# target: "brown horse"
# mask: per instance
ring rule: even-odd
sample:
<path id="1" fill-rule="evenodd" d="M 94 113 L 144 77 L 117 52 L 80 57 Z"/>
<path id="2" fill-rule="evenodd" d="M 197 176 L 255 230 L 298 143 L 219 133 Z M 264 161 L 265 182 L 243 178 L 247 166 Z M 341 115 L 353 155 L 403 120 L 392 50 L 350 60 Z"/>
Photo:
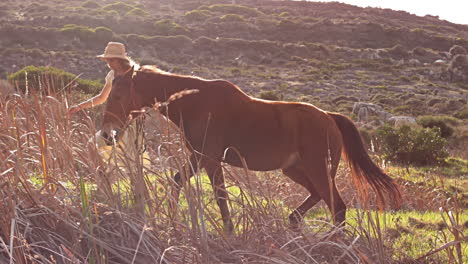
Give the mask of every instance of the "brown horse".
<path id="1" fill-rule="evenodd" d="M 310 104 L 293 102 L 275 102 L 250 97 L 230 82 L 222 80 L 207 80 L 191 76 L 183 76 L 164 72 L 154 68 L 144 68 L 136 72 L 132 68 L 124 75 L 114 80 L 113 88 L 108 100 L 103 120 L 103 136 L 109 138 L 111 134 L 117 135 L 127 121 L 130 113 L 143 107 L 151 107 L 157 102 L 170 102 L 160 111 L 184 132 L 187 147 L 193 152 L 190 161 L 191 168 L 184 171 L 194 172 L 199 168 L 205 169 L 213 186 L 226 231 L 231 232 L 233 227 L 227 202 L 228 194 L 225 187 L 221 161 L 238 167 L 244 164 L 251 170 L 266 171 L 281 169 L 284 174 L 307 189 L 311 193 L 302 204 L 292 212 L 289 218 L 291 225 L 296 226 L 308 210 L 323 198 L 332 213 L 335 224 L 345 223 L 346 206 L 335 187 L 335 178 L 342 151 L 348 160 L 352 177 L 361 198 L 367 198 L 369 184 L 374 191 L 381 206 L 385 206 L 385 195 L 389 196 L 396 206 L 400 205 L 402 199 L 397 185 L 370 158 L 366 152 L 357 129 L 351 120 L 341 114 L 326 112 Z M 178 197 L 182 181 L 190 178 L 191 174 L 184 177 L 179 172 L 175 176 Z M 188 90 L 198 91 L 172 100 L 175 95 Z M 111 129 L 118 133 L 110 133 Z"/>

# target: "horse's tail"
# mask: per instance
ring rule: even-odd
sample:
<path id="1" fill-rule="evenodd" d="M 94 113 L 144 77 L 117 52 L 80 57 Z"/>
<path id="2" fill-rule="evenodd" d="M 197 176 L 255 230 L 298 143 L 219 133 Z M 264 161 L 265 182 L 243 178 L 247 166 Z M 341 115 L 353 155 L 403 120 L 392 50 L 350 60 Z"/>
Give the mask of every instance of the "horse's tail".
<path id="1" fill-rule="evenodd" d="M 343 115 L 335 113 L 328 113 L 334 120 L 341 132 L 344 146 L 344 155 L 350 167 L 353 180 L 361 199 L 366 201 L 368 197 L 368 189 L 365 183 L 369 184 L 377 195 L 379 206 L 382 210 L 385 206 L 385 194 L 387 194 L 396 208 L 400 206 L 402 202 L 402 197 L 398 185 L 373 162 L 365 150 L 363 143 L 358 130 L 350 119 Z"/>

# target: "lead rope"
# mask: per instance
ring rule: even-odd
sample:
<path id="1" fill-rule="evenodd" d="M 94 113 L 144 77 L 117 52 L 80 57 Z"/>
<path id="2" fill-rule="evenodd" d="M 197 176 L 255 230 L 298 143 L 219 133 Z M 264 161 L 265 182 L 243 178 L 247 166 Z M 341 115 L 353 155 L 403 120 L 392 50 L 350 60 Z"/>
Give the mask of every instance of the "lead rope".
<path id="1" fill-rule="evenodd" d="M 146 150 L 146 138 L 144 128 L 145 121 L 146 117 L 145 115 L 146 113 L 139 117 L 135 120 L 135 127 L 136 133 L 135 142 L 134 142 L 137 147 L 137 150 L 139 154 L 143 154 Z"/>

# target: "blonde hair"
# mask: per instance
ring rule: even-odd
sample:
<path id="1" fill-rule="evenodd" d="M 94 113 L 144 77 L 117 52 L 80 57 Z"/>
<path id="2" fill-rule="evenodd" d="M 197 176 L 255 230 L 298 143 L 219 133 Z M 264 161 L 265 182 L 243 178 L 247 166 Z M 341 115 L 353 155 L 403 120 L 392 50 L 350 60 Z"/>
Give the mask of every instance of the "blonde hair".
<path id="1" fill-rule="evenodd" d="M 140 65 L 133 60 L 132 58 L 128 57 L 127 56 L 128 63 L 129 61 L 129 66 L 131 67 L 133 66 L 135 70 L 140 68 Z"/>
<path id="2" fill-rule="evenodd" d="M 109 58 L 111 59 L 115 59 L 119 61 L 119 68 L 120 66 L 121 70 L 125 70 L 131 67 L 134 67 L 135 71 L 136 70 L 140 68 L 140 65 L 134 61 L 134 60 L 129 57 L 125 58 L 127 59 L 119 58 Z"/>

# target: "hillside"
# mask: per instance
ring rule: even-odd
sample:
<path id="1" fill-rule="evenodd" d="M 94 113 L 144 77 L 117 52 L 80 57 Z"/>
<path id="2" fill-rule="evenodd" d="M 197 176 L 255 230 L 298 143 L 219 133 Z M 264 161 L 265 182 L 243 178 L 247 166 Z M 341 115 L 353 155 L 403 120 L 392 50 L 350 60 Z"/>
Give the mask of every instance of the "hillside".
<path id="1" fill-rule="evenodd" d="M 253 1 L 237 1 L 237 5 L 223 5 L 232 1 L 160 1 L 160 5 L 152 1 L 69 1 L 52 0 L 39 2 L 29 1 L 7 1 L 1 3 L 0 42 L 0 77 L 29 65 L 50 65 L 90 79 L 104 79 L 106 66 L 93 56 L 101 53 L 107 42 L 111 40 L 125 42 L 132 58 L 144 64 L 153 64 L 172 72 L 197 75 L 206 78 L 228 79 L 253 96 L 264 94 L 284 99 L 310 102 L 326 109 L 350 113 L 354 101 L 378 103 L 393 114 L 416 115 L 431 112 L 453 115 L 466 110 L 468 67 L 462 62 L 456 74 L 450 78 L 450 61 L 453 56 L 448 52 L 455 45 L 468 50 L 468 26 L 454 24 L 431 16 L 419 17 L 405 12 L 371 8 L 360 8 L 344 4 L 257 0 Z"/>
<path id="2" fill-rule="evenodd" d="M 405 12 L 374 8 L 361 8 L 345 4 L 271 0 L 3 0 L 0 6 L 0 263 L 332 263 L 467 263 L 468 197 L 468 25 L 459 25 L 431 16 L 420 17 Z M 259 172 L 222 164 L 235 231 L 232 235 L 223 231 L 223 222 L 209 177 L 203 169 L 195 171 L 190 183 L 184 185 L 178 205 L 174 207 L 174 173 L 189 170 L 183 165 L 193 163 L 181 132 L 162 119 L 153 118 L 137 128 L 147 144 L 142 147 L 137 139 L 123 150 L 118 146 L 98 146 L 97 130 L 101 129 L 102 106 L 70 115 L 68 107 L 99 92 L 108 69 L 95 55 L 101 54 L 109 41 L 124 42 L 131 57 L 142 64 L 152 64 L 168 72 L 230 81 L 249 94 L 263 99 L 307 102 L 329 111 L 342 113 L 354 119 L 371 159 L 399 185 L 403 198 L 402 207 L 378 211 L 375 191 L 364 199 L 358 199 L 359 179 L 354 182 L 345 161 L 339 166 L 336 179 L 337 188 L 348 209 L 345 226 L 332 226 L 334 208 L 321 201 L 309 210 L 299 226 L 289 225 L 290 213 L 314 201 L 306 198 L 310 193 L 279 171 Z M 3 96 L 13 90 L 13 85 L 22 92 L 28 91 L 27 96 Z M 30 90 L 42 90 L 50 96 L 38 96 Z M 132 157 L 132 146 L 144 151 Z M 311 136 L 311 146 L 319 139 Z M 290 156 L 286 164 L 295 162 Z"/>

